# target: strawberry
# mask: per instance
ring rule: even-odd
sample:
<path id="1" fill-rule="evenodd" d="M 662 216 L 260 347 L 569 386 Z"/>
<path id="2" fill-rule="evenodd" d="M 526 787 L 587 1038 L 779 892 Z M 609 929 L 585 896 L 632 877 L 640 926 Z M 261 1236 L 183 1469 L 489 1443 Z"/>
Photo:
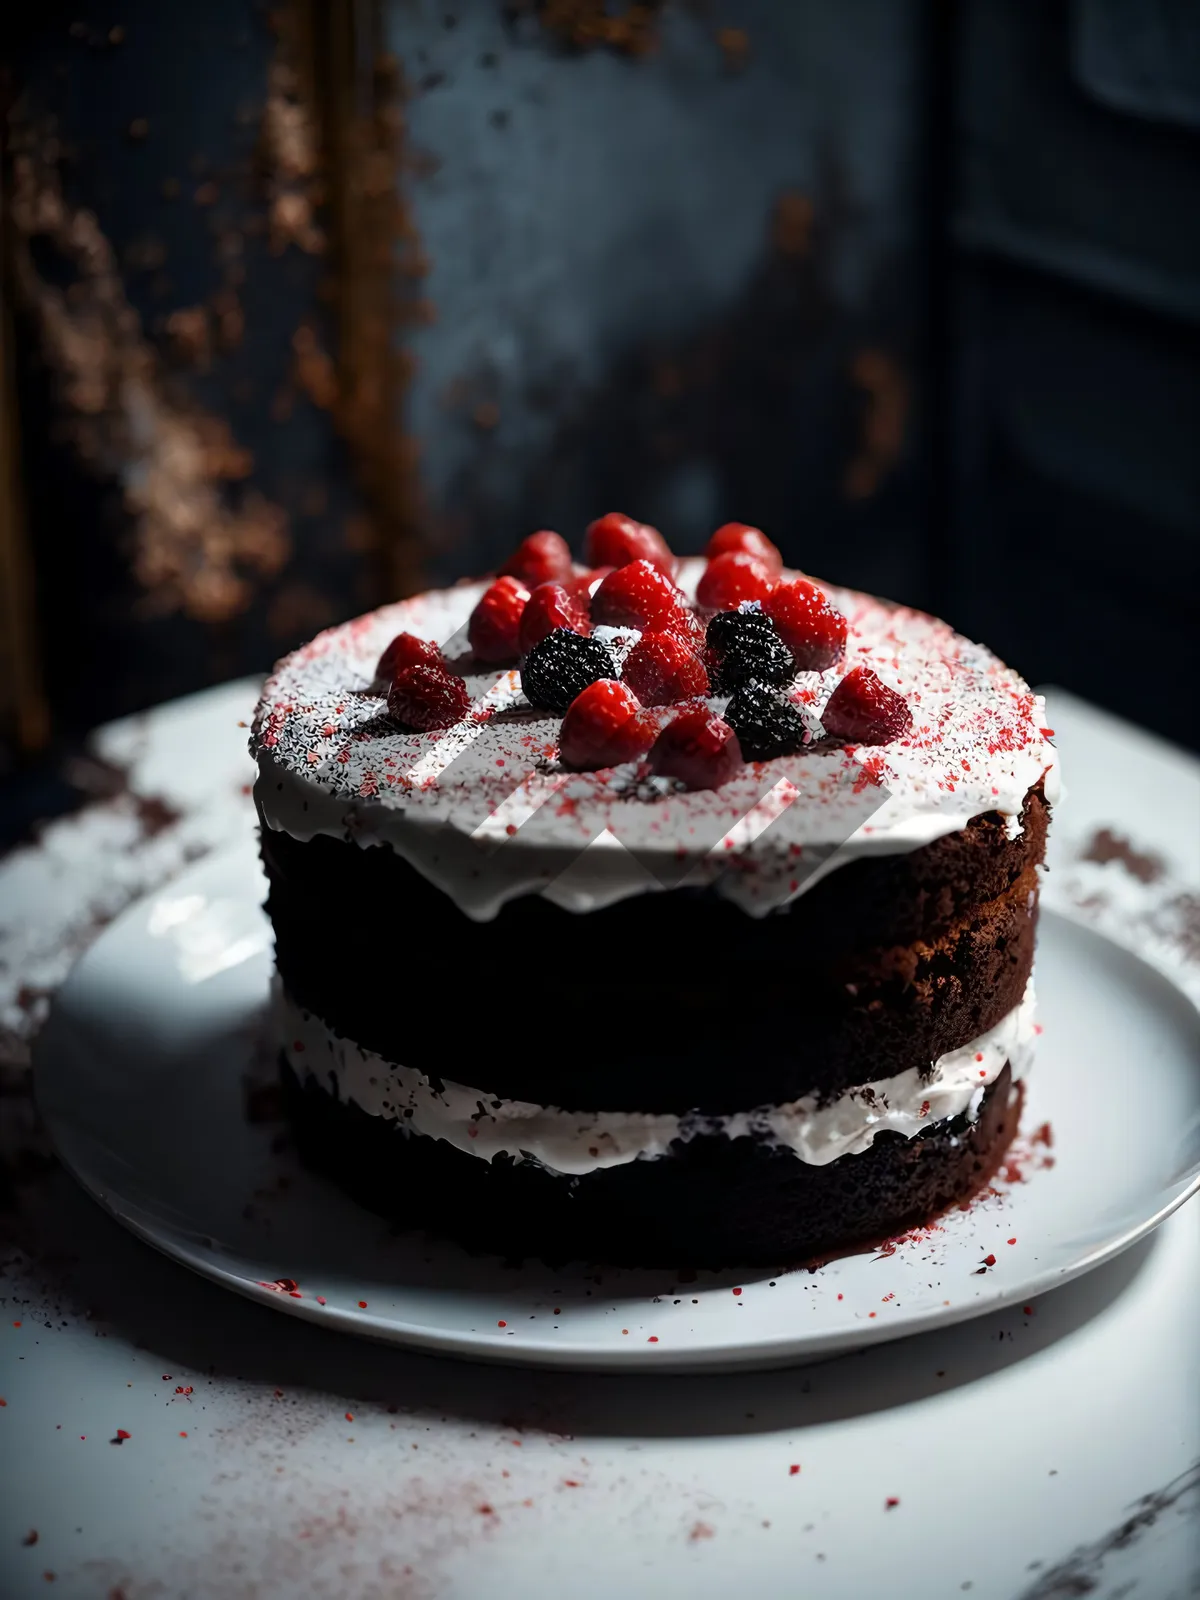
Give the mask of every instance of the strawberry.
<path id="1" fill-rule="evenodd" d="M 565 581 L 563 585 L 571 595 L 579 598 L 584 605 L 589 607 L 592 595 L 602 582 L 615 569 L 609 566 L 590 569 L 582 574 Z"/>
<path id="2" fill-rule="evenodd" d="M 533 590 L 520 618 L 518 637 L 520 654 L 524 656 L 539 642 L 556 629 L 567 628 L 578 634 L 586 636 L 591 632 L 586 591 L 581 599 L 574 585 L 566 585 L 556 582 L 548 582 L 539 585 Z"/>
<path id="3" fill-rule="evenodd" d="M 679 779 L 691 790 L 713 789 L 725 782 L 743 766 L 743 759 L 737 735 L 730 725 L 704 705 L 684 711 L 664 727 L 651 749 L 649 758 L 652 769 L 660 775 Z"/>
<path id="4" fill-rule="evenodd" d="M 633 691 L 644 706 L 660 706 L 707 694 L 709 690 L 708 674 L 697 653 L 675 632 L 645 632 L 626 658 L 623 669 L 623 680 Z"/>
<path id="5" fill-rule="evenodd" d="M 531 588 L 546 582 L 562 582 L 571 578 L 573 571 L 572 557 L 566 541 L 556 532 L 543 530 L 526 537 L 500 568 L 500 574 L 516 576 Z"/>
<path id="6" fill-rule="evenodd" d="M 376 670 L 376 681 L 383 684 L 389 684 L 397 672 L 406 667 L 421 664 L 445 670 L 445 663 L 440 648 L 434 643 L 419 638 L 409 632 L 401 632 L 392 639 L 381 655 Z"/>
<path id="7" fill-rule="evenodd" d="M 530 591 L 515 576 L 507 575 L 497 579 L 483 595 L 470 616 L 468 627 L 468 637 L 473 652 L 481 662 L 500 663 L 517 659 L 520 618 L 530 597 Z"/>
<path id="8" fill-rule="evenodd" d="M 792 653 L 798 667 L 803 670 L 824 670 L 836 664 L 844 654 L 847 632 L 846 620 L 819 587 L 805 577 L 780 583 L 763 602 L 762 610 L 774 623 L 777 632 Z"/>
<path id="9" fill-rule="evenodd" d="M 684 642 L 698 655 L 703 656 L 705 649 L 706 634 L 705 625 L 693 609 L 682 603 L 679 609 L 658 624 L 658 631 L 669 632 Z"/>
<path id="10" fill-rule="evenodd" d="M 838 683 L 828 701 L 820 720 L 827 735 L 842 742 L 862 744 L 887 744 L 903 737 L 912 728 L 912 714 L 904 698 L 888 686 L 869 667 L 859 666 L 851 669 Z"/>
<path id="11" fill-rule="evenodd" d="M 614 679 L 601 679 L 588 686 L 573 700 L 566 713 L 559 732 L 559 752 L 564 765 L 581 770 L 596 770 L 639 758 L 655 740 L 657 730 L 651 719 L 644 714 L 636 698 L 626 685 Z"/>
<path id="12" fill-rule="evenodd" d="M 764 601 L 775 585 L 775 575 L 770 566 L 753 556 L 736 551 L 719 555 L 709 562 L 697 588 L 697 601 L 703 607 L 714 610 L 733 610 L 746 601 Z"/>
<path id="13" fill-rule="evenodd" d="M 407 727 L 426 731 L 450 727 L 465 717 L 471 706 L 470 695 L 465 681 L 441 668 L 419 663 L 399 669 L 394 678 L 388 694 L 388 710 L 393 719 Z"/>
<path id="14" fill-rule="evenodd" d="M 615 570 L 606 577 L 592 598 L 591 613 L 594 622 L 608 625 L 660 629 L 684 606 L 683 597 L 670 579 L 648 559 L 637 559 Z"/>
<path id="15" fill-rule="evenodd" d="M 612 512 L 603 516 L 589 525 L 585 537 L 584 558 L 593 567 L 606 566 L 620 567 L 643 558 L 669 576 L 675 572 L 675 560 L 661 533 L 649 525 L 638 522 L 624 514 Z"/>
<path id="16" fill-rule="evenodd" d="M 705 553 L 710 561 L 721 555 L 729 553 L 740 553 L 749 555 L 760 561 L 777 575 L 782 569 L 782 556 L 777 547 L 756 527 L 736 522 L 729 522 L 717 529 L 709 540 Z"/>

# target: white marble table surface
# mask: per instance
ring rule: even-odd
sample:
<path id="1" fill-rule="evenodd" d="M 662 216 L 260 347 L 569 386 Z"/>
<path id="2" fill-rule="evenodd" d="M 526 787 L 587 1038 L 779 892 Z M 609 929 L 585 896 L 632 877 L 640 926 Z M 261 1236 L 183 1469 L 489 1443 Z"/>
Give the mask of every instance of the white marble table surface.
<path id="1" fill-rule="evenodd" d="M 1038 1300 L 1035 1317 L 1006 1312 L 807 1368 L 749 1376 L 640 1378 L 530 1373 L 444 1362 L 337 1336 L 226 1294 L 129 1237 L 40 1153 L 26 1090 L 28 1044 L 72 959 L 119 908 L 199 855 L 253 826 L 244 730 L 256 685 L 240 682 L 101 730 L 94 747 L 128 782 L 0 863 L 0 1114 L 19 1204 L 0 1220 L 0 1592 L 4 1597 L 455 1596 L 753 1595 L 1041 1600 L 1069 1596 L 1177 1600 L 1200 1593 L 1200 1204 L 1193 1202 L 1118 1260 Z M 1200 762 L 1060 692 L 1048 691 L 1070 791 L 1056 821 L 1048 890 L 1200 989 Z"/>

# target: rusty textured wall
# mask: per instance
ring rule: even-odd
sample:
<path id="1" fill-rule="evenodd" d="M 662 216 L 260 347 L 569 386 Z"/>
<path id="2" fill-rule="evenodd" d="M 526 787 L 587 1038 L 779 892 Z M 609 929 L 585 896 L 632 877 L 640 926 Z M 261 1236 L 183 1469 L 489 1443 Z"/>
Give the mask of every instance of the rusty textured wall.
<path id="1" fill-rule="evenodd" d="M 662 526 L 681 549 L 692 550 L 728 515 L 762 523 L 794 560 L 843 580 L 925 598 L 919 415 L 924 336 L 922 155 L 924 134 L 925 11 L 906 0 L 861 0 L 849 7 L 750 0 L 651 8 L 632 42 L 581 27 L 582 6 L 419 5 L 392 0 L 387 39 L 410 75 L 409 135 L 427 163 L 411 180 L 411 208 L 429 260 L 430 324 L 412 336 L 419 363 L 411 396 L 412 429 L 420 441 L 438 573 L 487 564 L 523 529 L 543 523 L 576 535 L 596 509 L 623 507 Z"/>
<path id="2" fill-rule="evenodd" d="M 305 635 L 372 600 L 379 590 L 352 462 L 320 383 L 320 353 L 330 325 L 330 255 L 315 129 L 291 57 L 293 39 L 262 8 L 242 0 L 167 7 L 134 0 L 118 10 L 86 3 L 22 19 L 5 129 L 6 289 L 14 307 L 25 492 L 49 695 L 59 732 L 266 664 Z"/>
<path id="3" fill-rule="evenodd" d="M 5 287 L 13 307 L 20 481 L 39 602 L 40 673 L 58 734 L 240 671 L 256 670 L 317 627 L 419 583 L 487 567 L 524 531 L 550 524 L 577 540 L 591 515 L 616 506 L 660 523 L 681 550 L 695 549 L 718 519 L 759 520 L 800 566 L 941 610 L 1022 666 L 1185 741 L 1200 741 L 1190 692 L 1200 524 L 1194 441 L 1200 429 L 1197 10 L 1185 1 L 1054 0 L 1029 8 L 994 0 L 674 0 L 626 6 L 615 0 L 285 0 L 101 7 L 86 1 L 22 15 L 7 83 L 22 90 L 6 120 Z M 1140 640 L 1159 667 L 1151 690 L 1095 640 Z"/>
<path id="4" fill-rule="evenodd" d="M 294 0 L 269 13 L 251 0 L 168 7 L 132 0 L 119 13 L 89 4 L 25 19 L 16 54 L 21 91 L 7 131 L 9 185 L 19 224 L 9 284 L 17 291 L 26 476 L 50 699 L 60 730 L 262 665 L 320 625 L 419 582 L 489 565 L 518 534 L 548 523 L 575 537 L 598 510 L 626 505 L 690 549 L 725 515 L 761 519 L 798 561 L 848 580 L 918 598 L 924 595 L 919 431 L 922 343 L 919 78 L 923 42 L 916 4 L 861 0 L 853 22 L 830 7 L 737 3 L 635 7 L 633 21 L 596 27 L 599 5 L 436 4 L 397 0 L 335 8 Z M 364 97 L 392 95 L 375 121 Z M 390 303 L 379 264 L 395 273 Z"/>

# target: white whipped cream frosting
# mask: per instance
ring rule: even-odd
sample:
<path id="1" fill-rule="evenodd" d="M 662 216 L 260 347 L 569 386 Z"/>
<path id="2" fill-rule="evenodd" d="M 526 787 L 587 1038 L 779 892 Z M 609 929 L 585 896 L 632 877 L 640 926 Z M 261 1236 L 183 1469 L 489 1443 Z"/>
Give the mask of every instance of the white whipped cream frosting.
<path id="1" fill-rule="evenodd" d="M 700 1135 L 757 1136 L 816 1166 L 868 1149 L 878 1134 L 886 1130 L 911 1138 L 932 1124 L 965 1114 L 974 1119 L 986 1089 L 1009 1062 L 1014 1080 L 1028 1072 L 1037 1030 L 1032 978 L 1020 1004 L 982 1037 L 939 1058 L 925 1071 L 916 1068 L 850 1091 L 826 1105 L 809 1096 L 788 1104 L 725 1115 L 580 1112 L 503 1099 L 444 1079 L 439 1088 L 417 1069 L 396 1065 L 338 1035 L 316 1016 L 300 1008 L 277 980 L 275 988 L 275 1026 L 290 1065 L 300 1078 L 310 1075 L 344 1101 L 413 1133 L 441 1140 L 486 1162 L 504 1153 L 515 1160 L 535 1160 L 556 1174 L 579 1175 L 667 1154 L 673 1145 Z"/>
<path id="2" fill-rule="evenodd" d="M 447 646 L 457 666 L 465 624 L 487 582 L 475 582 L 418 596 L 329 630 L 280 663 L 263 690 L 250 743 L 260 766 L 255 792 L 266 826 L 305 841 L 322 833 L 368 846 L 387 843 L 475 920 L 489 920 L 512 898 L 534 892 L 569 911 L 584 912 L 680 882 L 675 863 L 687 851 L 689 885 L 711 884 L 750 915 L 762 916 L 785 905 L 840 865 L 863 856 L 907 852 L 964 827 L 981 813 L 998 812 L 1014 836 L 1028 792 L 1042 780 L 1051 805 L 1059 796 L 1056 752 L 1048 740 L 1043 703 L 1010 668 L 936 618 L 846 590 L 827 590 L 849 621 L 846 659 L 826 673 L 798 673 L 791 694 L 813 725 L 838 680 L 851 666 L 866 665 L 907 698 L 914 719 L 911 735 L 885 746 L 825 748 L 748 766 L 716 792 L 680 793 L 660 779 L 638 783 L 635 766 L 572 774 L 556 762 L 559 720 L 527 707 L 516 671 L 461 665 L 474 701 L 474 717 L 440 733 L 403 733 L 388 722 L 373 677 L 382 648 L 402 629 Z M 679 583 L 691 595 L 704 563 L 682 562 Z"/>

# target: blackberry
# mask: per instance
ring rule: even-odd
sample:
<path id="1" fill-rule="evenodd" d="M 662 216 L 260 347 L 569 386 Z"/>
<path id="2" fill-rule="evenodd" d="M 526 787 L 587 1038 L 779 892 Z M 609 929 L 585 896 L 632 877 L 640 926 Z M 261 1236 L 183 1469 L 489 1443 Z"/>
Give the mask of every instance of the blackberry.
<path id="1" fill-rule="evenodd" d="M 760 609 L 718 612 L 708 623 L 706 640 L 709 647 L 710 667 L 719 690 L 728 693 L 747 683 L 782 685 L 791 681 L 796 671 L 794 658 L 779 636 L 771 619 Z"/>
<path id="2" fill-rule="evenodd" d="M 768 760 L 798 751 L 811 741 L 811 734 L 797 708 L 770 686 L 755 681 L 740 686 L 727 705 L 723 718 L 736 732 L 743 756 L 748 761 Z"/>
<path id="3" fill-rule="evenodd" d="M 617 679 L 618 673 L 612 654 L 599 640 L 579 635 L 570 629 L 559 627 L 535 644 L 525 657 L 521 667 L 521 684 L 526 697 L 534 706 L 563 714 L 578 695 L 591 684 L 602 679 Z"/>

